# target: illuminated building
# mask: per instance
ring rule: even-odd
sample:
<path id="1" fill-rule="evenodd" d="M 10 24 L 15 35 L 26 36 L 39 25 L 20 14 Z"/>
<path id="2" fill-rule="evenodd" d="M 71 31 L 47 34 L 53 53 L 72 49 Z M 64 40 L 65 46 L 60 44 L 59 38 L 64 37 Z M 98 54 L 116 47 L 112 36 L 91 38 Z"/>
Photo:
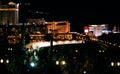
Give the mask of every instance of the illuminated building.
<path id="1" fill-rule="evenodd" d="M 87 33 L 88 33 L 89 27 L 87 26 L 84 27 L 84 32 Z"/>
<path id="2" fill-rule="evenodd" d="M 109 31 L 109 25 L 107 24 L 100 24 L 96 25 L 92 24 L 91 25 L 85 26 L 84 30 L 86 34 L 87 33 L 90 31 L 94 33 L 93 34 L 96 36 L 99 36 L 103 34 L 101 33 L 108 33 Z"/>
<path id="3" fill-rule="evenodd" d="M 115 25 L 113 27 L 113 33 L 118 33 L 119 31 L 119 27 Z"/>
<path id="4" fill-rule="evenodd" d="M 48 33 L 51 33 L 51 29 L 52 31 L 56 31 L 56 33 L 65 33 L 70 32 L 70 23 L 67 21 L 57 21 L 59 22 L 54 21 L 52 22 L 48 22 L 46 23 L 48 31 Z"/>
<path id="5" fill-rule="evenodd" d="M 70 33 L 70 23 L 67 21 L 55 21 L 51 22 L 47 22 L 45 23 L 47 28 L 47 30 L 48 32 L 46 33 L 51 34 L 52 32 L 53 38 L 53 39 L 58 40 L 64 40 L 69 39 L 67 40 L 72 40 L 72 33 Z"/>
<path id="6" fill-rule="evenodd" d="M 0 5 L 0 24 L 4 25 L 8 24 L 6 25 L 15 25 L 19 23 L 19 18 L 18 20 L 19 16 L 19 4 L 17 4 L 13 2 L 9 2 L 8 5 L 2 5 L 2 2 Z"/>

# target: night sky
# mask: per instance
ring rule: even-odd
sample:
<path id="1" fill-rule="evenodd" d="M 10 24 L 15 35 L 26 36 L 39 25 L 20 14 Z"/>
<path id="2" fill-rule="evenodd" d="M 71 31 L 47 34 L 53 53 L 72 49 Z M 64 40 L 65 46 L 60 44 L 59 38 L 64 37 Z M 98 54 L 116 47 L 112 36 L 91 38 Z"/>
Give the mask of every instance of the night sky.
<path id="1" fill-rule="evenodd" d="M 44 17 L 46 21 L 62 21 L 67 20 L 71 23 L 71 27 L 73 31 L 81 31 L 81 29 L 82 29 L 84 25 L 93 24 L 110 24 L 112 26 L 115 24 L 119 25 L 120 21 L 119 22 L 120 18 L 120 13 L 118 9 L 117 10 L 118 6 L 112 5 L 108 3 L 102 4 L 104 3 L 100 4 L 96 4 L 91 2 L 74 2 L 58 0 L 56 1 L 49 1 L 45 0 L 37 1 L 36 2 L 32 0 L 22 0 L 16 1 L 18 0 L 12 0 L 15 2 L 20 2 L 18 3 L 23 2 L 30 3 L 30 6 L 26 8 L 26 6 L 23 6 L 22 10 L 23 9 L 22 13 L 25 12 L 27 13 L 26 17 L 33 17 L 35 18 Z M 41 13 L 36 13 L 34 12 L 38 11 Z M 24 14 L 23 16 L 25 16 Z"/>

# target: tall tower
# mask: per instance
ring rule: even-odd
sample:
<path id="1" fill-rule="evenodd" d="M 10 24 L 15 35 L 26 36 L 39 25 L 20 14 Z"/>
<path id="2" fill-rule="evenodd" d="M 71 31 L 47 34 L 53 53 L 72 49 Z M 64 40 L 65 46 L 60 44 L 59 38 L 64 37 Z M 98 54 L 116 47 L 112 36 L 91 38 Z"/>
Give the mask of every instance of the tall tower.
<path id="1" fill-rule="evenodd" d="M 17 25 L 19 21 L 19 4 L 17 4 L 13 2 L 9 2 L 7 5 L 4 5 L 0 4 L 0 24 L 5 25 L 9 25 L 7 24 L 12 25 Z"/>

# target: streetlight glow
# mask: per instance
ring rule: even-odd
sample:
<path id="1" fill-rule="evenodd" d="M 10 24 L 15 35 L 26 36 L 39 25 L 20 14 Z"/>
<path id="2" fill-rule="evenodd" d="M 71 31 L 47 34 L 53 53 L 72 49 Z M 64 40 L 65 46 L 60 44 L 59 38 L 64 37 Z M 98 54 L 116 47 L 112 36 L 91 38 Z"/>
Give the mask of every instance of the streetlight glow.
<path id="1" fill-rule="evenodd" d="M 59 65 L 59 61 L 56 61 L 56 65 Z"/>
<path id="2" fill-rule="evenodd" d="M 1 59 L 0 62 L 3 63 L 3 59 Z"/>
<path id="3" fill-rule="evenodd" d="M 6 63 L 9 63 L 9 60 L 7 58 Z"/>
<path id="4" fill-rule="evenodd" d="M 31 62 L 30 65 L 31 67 L 35 67 L 35 63 L 33 62 Z"/>
<path id="5" fill-rule="evenodd" d="M 117 66 L 120 66 L 120 62 L 117 62 Z"/>
<path id="6" fill-rule="evenodd" d="M 114 62 L 111 62 L 111 66 L 114 66 Z"/>
<path id="7" fill-rule="evenodd" d="M 67 63 L 64 61 L 61 62 L 63 66 L 64 65 Z"/>

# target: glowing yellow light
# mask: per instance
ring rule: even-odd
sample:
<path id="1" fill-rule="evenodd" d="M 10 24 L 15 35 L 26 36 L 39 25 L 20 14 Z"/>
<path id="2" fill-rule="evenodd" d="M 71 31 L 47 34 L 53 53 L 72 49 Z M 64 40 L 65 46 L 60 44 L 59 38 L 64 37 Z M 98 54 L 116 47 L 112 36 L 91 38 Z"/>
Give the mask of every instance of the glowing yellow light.
<path id="1" fill-rule="evenodd" d="M 61 62 L 63 66 L 64 65 L 67 63 L 64 61 Z"/>
<path id="2" fill-rule="evenodd" d="M 120 62 L 117 62 L 117 66 L 120 66 Z"/>
<path id="3" fill-rule="evenodd" d="M 7 58 L 6 63 L 9 63 L 9 60 Z"/>

